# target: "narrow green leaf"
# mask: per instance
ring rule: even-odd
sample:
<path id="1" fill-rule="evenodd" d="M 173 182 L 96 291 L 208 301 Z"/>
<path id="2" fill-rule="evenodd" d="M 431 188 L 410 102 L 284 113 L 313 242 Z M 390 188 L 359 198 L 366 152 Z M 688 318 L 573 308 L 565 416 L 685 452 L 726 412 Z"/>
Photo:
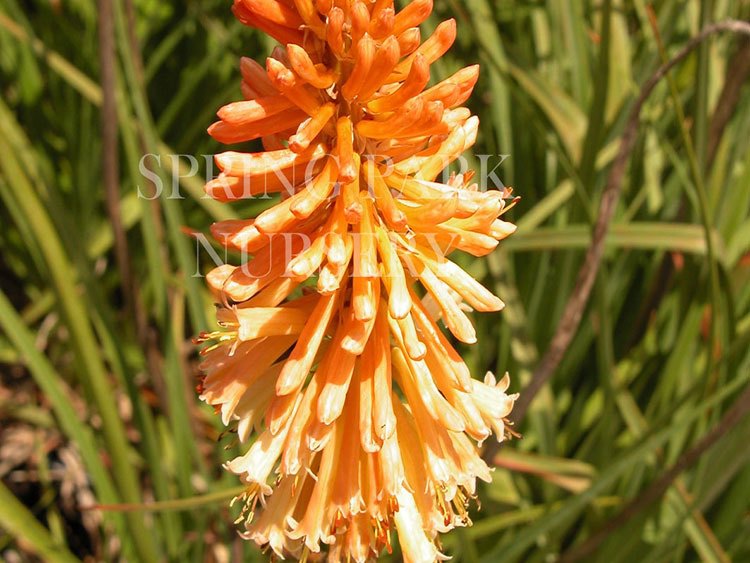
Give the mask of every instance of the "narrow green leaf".
<path id="1" fill-rule="evenodd" d="M 49 531 L 38 522 L 32 513 L 27 510 L 9 490 L 4 483 L 0 482 L 0 526 L 11 533 L 19 543 L 21 548 L 35 554 L 50 563 L 74 563 L 80 561 L 64 546 L 60 545 L 50 536 Z"/>

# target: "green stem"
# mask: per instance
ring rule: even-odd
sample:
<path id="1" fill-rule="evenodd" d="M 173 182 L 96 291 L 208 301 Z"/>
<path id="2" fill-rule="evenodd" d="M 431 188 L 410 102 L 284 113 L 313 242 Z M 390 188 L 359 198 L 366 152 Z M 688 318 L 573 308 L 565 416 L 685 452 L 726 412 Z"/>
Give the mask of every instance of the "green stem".
<path id="1" fill-rule="evenodd" d="M 174 511 L 191 510 L 195 508 L 222 502 L 238 496 L 246 490 L 246 486 L 241 486 L 225 490 L 219 491 L 182 499 L 176 499 L 146 503 L 132 504 L 124 504 L 98 505 L 92 508 L 103 511 L 132 512 L 155 512 Z"/>
<path id="2" fill-rule="evenodd" d="M 706 366 L 706 375 L 707 381 L 711 381 L 711 376 L 714 371 L 714 350 L 719 338 L 719 313 L 721 302 L 718 267 L 712 234 L 714 229 L 709 208 L 709 202 L 704 179 L 692 139 L 687 128 L 685 115 L 681 104 L 677 87 L 671 72 L 667 72 L 666 77 L 669 87 L 671 100 L 676 112 L 680 132 L 687 154 L 691 174 L 695 187 L 698 204 L 698 211 L 704 231 L 706 246 L 706 252 L 709 268 L 709 286 L 711 307 L 710 309 L 711 321 Z M 656 24 L 652 22 L 660 55 L 665 64 L 669 59 Z"/>

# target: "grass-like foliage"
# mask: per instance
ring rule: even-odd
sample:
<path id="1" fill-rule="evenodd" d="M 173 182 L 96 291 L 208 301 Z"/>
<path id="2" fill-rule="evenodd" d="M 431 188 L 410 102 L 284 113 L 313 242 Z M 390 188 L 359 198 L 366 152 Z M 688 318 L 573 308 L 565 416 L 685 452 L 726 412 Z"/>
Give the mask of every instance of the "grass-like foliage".
<path id="1" fill-rule="evenodd" d="M 457 45 L 436 67 L 440 78 L 467 64 L 482 64 L 481 80 L 469 105 L 481 120 L 479 141 L 468 163 L 513 187 L 522 198 L 511 214 L 519 230 L 486 260 L 464 261 L 463 266 L 507 302 L 502 314 L 474 314 L 480 344 L 462 351 L 477 377 L 489 370 L 513 375 L 513 391 L 528 392 L 515 428 L 524 438 L 485 452 L 496 468 L 493 483 L 480 488 L 481 509 L 471 513 L 474 525 L 446 536 L 443 547 L 458 562 L 750 560 L 750 416 L 750 66 L 750 38 L 728 31 L 713 33 L 659 80 L 635 117 L 632 110 L 655 71 L 712 22 L 750 19 L 747 2 L 662 0 L 652 8 L 645 1 L 439 0 L 427 30 L 449 15 L 458 19 Z M 238 447 L 196 395 L 197 358 L 189 338 L 210 327 L 213 303 L 201 277 L 213 264 L 212 254 L 189 233 L 208 233 L 212 221 L 254 215 L 267 201 L 220 204 L 203 196 L 207 156 L 223 149 L 205 133 L 220 105 L 240 99 L 239 56 L 264 60 L 273 46 L 265 36 L 234 21 L 228 0 L 175 3 L 146 0 L 60 1 L 4 0 L 0 9 L 0 462 L 0 558 L 38 556 L 47 561 L 103 560 L 156 561 L 263 561 L 268 558 L 237 536 L 229 503 L 239 484 L 220 467 Z M 590 294 L 579 276 L 587 249 L 598 243 L 603 250 Z M 605 235 L 594 229 L 613 181 L 617 192 Z M 548 356 L 554 342 L 564 342 L 561 359 Z"/>

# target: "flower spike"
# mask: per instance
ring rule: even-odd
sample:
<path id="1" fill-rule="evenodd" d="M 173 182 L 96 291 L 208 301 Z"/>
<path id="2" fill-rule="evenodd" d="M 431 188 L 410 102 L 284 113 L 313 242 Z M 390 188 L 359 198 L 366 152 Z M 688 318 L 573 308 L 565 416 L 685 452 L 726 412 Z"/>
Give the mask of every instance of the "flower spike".
<path id="1" fill-rule="evenodd" d="M 220 142 L 230 144 L 260 139 L 265 150 L 257 153 L 226 151 L 215 158 L 221 174 L 205 186 L 208 195 L 220 201 L 277 197 L 276 203 L 252 219 L 219 221 L 211 229 L 218 242 L 248 258 L 241 266 L 222 265 L 206 277 L 217 304 L 218 331 L 200 334 L 203 379 L 198 387 L 201 399 L 215 407 L 225 425 L 236 426 L 240 442 L 251 442 L 245 453 L 225 465 L 243 481 L 242 536 L 282 557 L 316 561 L 325 552 L 329 561 L 368 561 L 391 549 L 397 535 L 405 562 L 425 563 L 444 559 L 437 535 L 471 523 L 466 509 L 476 494 L 476 479 L 490 481 L 490 472 L 473 441 L 480 443 L 494 434 L 499 442 L 513 435 L 507 420 L 517 396 L 508 393 L 509 377 L 474 379 L 447 335 L 470 345 L 478 339 L 468 312 L 499 312 L 505 304 L 447 257 L 454 249 L 483 257 L 516 228 L 501 217 L 515 202 L 509 189 L 478 190 L 471 172 L 447 174 L 446 170 L 476 139 L 479 121 L 463 106 L 477 83 L 479 66 L 468 66 L 427 89 L 431 65 L 449 49 L 457 36 L 454 19 L 441 23 L 423 43 L 418 26 L 432 13 L 433 0 L 414 0 L 398 12 L 392 0 L 234 0 L 233 12 L 243 24 L 262 30 L 280 43 L 263 65 L 244 57 L 240 63 L 243 99 L 222 107 L 207 132 Z"/>

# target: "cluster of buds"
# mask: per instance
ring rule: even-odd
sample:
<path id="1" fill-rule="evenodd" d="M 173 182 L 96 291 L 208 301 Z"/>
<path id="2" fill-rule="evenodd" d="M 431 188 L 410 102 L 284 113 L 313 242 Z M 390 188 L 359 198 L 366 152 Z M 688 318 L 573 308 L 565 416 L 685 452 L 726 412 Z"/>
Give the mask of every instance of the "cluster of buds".
<path id="1" fill-rule="evenodd" d="M 368 561 L 390 546 L 395 528 L 404 561 L 423 563 L 441 559 L 438 534 L 470 523 L 466 507 L 476 493 L 476 478 L 489 481 L 491 474 L 476 445 L 493 435 L 500 441 L 508 436 L 507 419 L 516 396 L 507 394 L 509 377 L 474 379 L 438 321 L 459 341 L 474 344 L 477 335 L 466 311 L 499 311 L 504 303 L 447 257 L 454 249 L 483 257 L 515 229 L 500 217 L 514 202 L 508 189 L 479 190 L 471 173 L 443 173 L 475 141 L 479 122 L 463 105 L 477 83 L 478 66 L 469 66 L 427 89 L 431 65 L 449 49 L 457 34 L 454 20 L 442 22 L 424 42 L 418 27 L 432 12 L 432 0 L 416 0 L 397 13 L 392 0 L 236 0 L 232 10 L 242 23 L 263 30 L 280 43 L 263 66 L 248 58 L 241 61 L 243 100 L 224 106 L 208 133 L 225 144 L 261 139 L 264 151 L 256 153 L 225 152 L 215 157 L 222 174 L 205 186 L 208 194 L 222 201 L 279 194 L 278 202 L 252 219 L 217 222 L 211 230 L 218 241 L 250 258 L 239 266 L 223 265 L 206 276 L 217 301 L 220 330 L 203 335 L 201 398 L 216 408 L 226 425 L 235 426 L 241 442 L 252 442 L 247 452 L 226 465 L 247 484 L 241 520 L 245 536 L 281 556 L 302 559 L 325 552 L 329 561 Z"/>

